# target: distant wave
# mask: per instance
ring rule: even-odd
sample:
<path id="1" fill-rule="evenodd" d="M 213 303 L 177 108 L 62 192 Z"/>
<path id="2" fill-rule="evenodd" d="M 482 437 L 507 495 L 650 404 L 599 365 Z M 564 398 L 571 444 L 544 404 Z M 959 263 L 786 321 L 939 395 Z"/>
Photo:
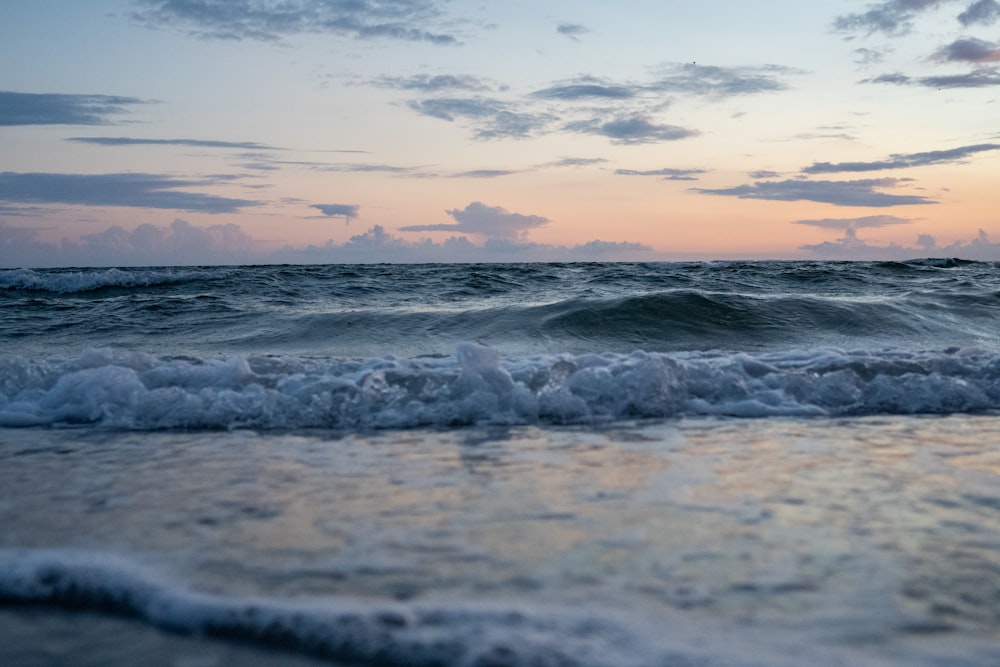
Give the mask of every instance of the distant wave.
<path id="1" fill-rule="evenodd" d="M 107 269 L 67 270 L 49 270 L 43 271 L 27 269 L 0 270 L 0 290 L 27 290 L 66 294 L 92 292 L 107 288 L 131 288 L 183 283 L 187 281 L 213 279 L 227 276 L 233 271 L 229 269 L 190 269 L 174 268 L 152 269 L 128 269 L 111 268 Z"/>
<path id="2" fill-rule="evenodd" d="M 15 357 L 0 358 L 0 427 L 88 424 L 113 429 L 294 429 L 299 428 L 368 429 L 457 426 L 475 424 L 587 424 L 622 419 L 712 415 L 739 417 L 970 413 L 1000 410 L 1000 355 L 976 349 L 849 351 L 822 349 L 756 355 L 718 352 L 538 355 L 502 358 L 493 348 L 463 342 L 454 357 L 349 359 L 234 355 L 220 358 L 164 357 L 107 349 L 92 349 L 77 357 L 38 361 Z"/>

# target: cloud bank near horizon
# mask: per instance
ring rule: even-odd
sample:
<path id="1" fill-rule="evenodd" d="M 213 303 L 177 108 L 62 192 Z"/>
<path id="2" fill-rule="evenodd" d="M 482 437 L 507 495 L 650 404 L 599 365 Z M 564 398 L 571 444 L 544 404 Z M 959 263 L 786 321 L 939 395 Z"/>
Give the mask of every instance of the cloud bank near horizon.
<path id="1" fill-rule="evenodd" d="M 169 226 L 143 224 L 130 231 L 116 224 L 97 234 L 84 235 L 77 241 L 64 238 L 57 243 L 39 240 L 40 229 L 9 225 L 0 220 L 0 268 L 41 268 L 66 266 L 144 266 L 225 264 L 240 265 L 263 264 L 317 264 L 458 262 L 613 261 L 651 259 L 654 249 L 642 243 L 594 241 L 571 246 L 541 244 L 508 237 L 491 236 L 483 244 L 475 244 L 463 235 L 452 236 L 442 242 L 423 239 L 412 241 L 392 234 L 378 224 L 344 242 L 300 247 L 280 247 L 256 240 L 235 223 L 200 227 L 178 218 Z"/>

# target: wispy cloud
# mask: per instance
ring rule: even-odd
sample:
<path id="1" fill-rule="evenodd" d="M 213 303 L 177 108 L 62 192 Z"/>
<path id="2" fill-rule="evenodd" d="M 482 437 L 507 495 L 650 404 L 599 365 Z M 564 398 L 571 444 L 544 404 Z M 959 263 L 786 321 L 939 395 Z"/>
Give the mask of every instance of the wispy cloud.
<path id="1" fill-rule="evenodd" d="M 797 70 L 775 65 L 736 67 L 705 66 L 692 63 L 670 63 L 659 67 L 654 76 L 643 82 L 620 82 L 587 74 L 555 82 L 522 96 L 500 94 L 510 92 L 507 87 L 492 85 L 493 95 L 458 96 L 433 94 L 480 90 L 489 85 L 477 78 L 385 77 L 374 81 L 375 85 L 426 93 L 425 98 L 408 100 L 407 105 L 420 114 L 450 122 L 462 122 L 472 129 L 474 138 L 479 140 L 534 137 L 559 132 L 591 134 L 605 137 L 617 144 L 636 144 L 678 140 L 699 134 L 694 130 L 663 122 L 663 113 L 677 98 L 719 100 L 733 97 L 786 90 L 785 78 Z"/>
<path id="2" fill-rule="evenodd" d="M 604 158 L 582 158 L 568 157 L 552 162 L 546 163 L 541 167 L 554 167 L 558 168 L 569 167 L 574 167 L 591 166 L 608 162 L 608 160 Z"/>
<path id="3" fill-rule="evenodd" d="M 125 113 L 129 107 L 146 103 L 138 98 L 106 95 L 54 94 L 41 94 L 0 91 L 0 126 L 39 125 L 103 125 L 111 123 L 111 117 Z"/>
<path id="4" fill-rule="evenodd" d="M 378 87 L 402 90 L 419 91 L 425 93 L 436 93 L 450 91 L 469 91 L 478 92 L 492 90 L 495 86 L 486 80 L 472 75 L 426 75 L 421 74 L 406 77 L 392 76 L 386 76 L 375 79 L 372 83 Z"/>
<path id="5" fill-rule="evenodd" d="M 987 143 L 966 146 L 943 150 L 922 152 L 907 154 L 894 154 L 883 160 L 864 162 L 843 162 L 839 163 L 817 162 L 803 169 L 802 172 L 808 174 L 818 174 L 852 172 L 862 172 L 908 168 L 935 164 L 959 162 L 972 155 L 983 152 L 1000 150 L 1000 144 Z"/>
<path id="6" fill-rule="evenodd" d="M 558 24 L 556 28 L 556 32 L 575 41 L 579 41 L 579 36 L 592 32 L 587 28 L 581 24 L 564 22 Z"/>
<path id="7" fill-rule="evenodd" d="M 185 191 L 181 188 L 210 186 L 228 178 L 215 177 L 198 180 L 175 178 L 163 175 L 142 173 L 82 174 L 2 172 L 0 176 L 0 202 L 35 204 L 51 204 L 171 209 L 209 213 L 231 213 L 247 207 L 257 206 L 262 202 Z"/>
<path id="8" fill-rule="evenodd" d="M 329 217 L 340 217 L 344 218 L 345 222 L 350 222 L 358 217 L 360 210 L 360 205 L 344 204 L 313 204 L 312 207 L 321 211 L 324 216 Z"/>
<path id="9" fill-rule="evenodd" d="M 477 98 L 433 98 L 410 102 L 409 106 L 418 113 L 451 122 L 462 120 L 472 125 L 475 139 L 485 140 L 505 138 L 526 138 L 542 130 L 554 118 L 548 114 L 527 112 L 515 104 L 494 98 L 475 97 Z"/>
<path id="10" fill-rule="evenodd" d="M 619 85 L 602 81 L 592 77 L 584 77 L 573 81 L 554 85 L 534 92 L 531 97 L 543 99 L 568 101 L 577 100 L 622 100 L 634 97 L 638 92 L 635 86 Z"/>
<path id="11" fill-rule="evenodd" d="M 787 90 L 788 86 L 781 78 L 798 72 L 790 68 L 778 65 L 727 67 L 700 65 L 696 63 L 674 63 L 661 67 L 662 75 L 646 87 L 653 91 L 718 99 L 746 95 Z"/>
<path id="12" fill-rule="evenodd" d="M 820 228 L 845 230 L 850 229 L 874 228 L 913 223 L 912 219 L 886 215 L 876 215 L 851 218 L 836 218 L 810 219 L 793 221 L 792 224 L 811 226 Z"/>
<path id="13" fill-rule="evenodd" d="M 451 223 L 404 226 L 399 231 L 411 232 L 444 231 L 461 232 L 495 238 L 517 239 L 525 236 L 528 230 L 546 225 L 550 221 L 543 216 L 512 213 L 499 206 L 488 206 L 480 202 L 472 202 L 464 209 L 456 209 L 445 211 L 457 222 Z"/>
<path id="14" fill-rule="evenodd" d="M 900 179 L 884 178 L 843 181 L 811 181 L 803 180 L 763 181 L 728 188 L 714 189 L 693 188 L 693 191 L 711 195 L 736 197 L 742 199 L 753 199 L 779 201 L 812 201 L 842 206 L 886 207 L 906 205 L 933 204 L 937 202 L 925 197 L 914 195 L 896 195 L 879 192 L 878 189 L 893 187 L 901 183 Z"/>
<path id="15" fill-rule="evenodd" d="M 880 83 L 885 84 L 918 86 L 937 89 L 956 88 L 978 88 L 996 86 L 1000 85 L 1000 71 L 996 68 L 984 68 L 963 74 L 913 77 L 900 73 L 893 73 L 862 80 L 861 83 Z"/>
<path id="16" fill-rule="evenodd" d="M 866 11 L 841 15 L 835 19 L 833 26 L 836 31 L 846 33 L 864 33 L 868 35 L 879 33 L 895 37 L 906 35 L 912 31 L 915 19 L 922 13 L 938 9 L 947 5 L 958 5 L 957 0 L 886 0 L 869 5 Z M 989 25 L 1000 19 L 1000 4 L 995 0 L 975 0 L 954 17 L 962 26 Z"/>
<path id="17" fill-rule="evenodd" d="M 880 32 L 892 36 L 907 34 L 911 31 L 914 20 L 921 12 L 939 7 L 950 0 L 888 0 L 873 4 L 864 12 L 847 14 L 837 17 L 834 22 L 834 30 L 841 32 L 863 32 L 869 34 Z"/>
<path id="18" fill-rule="evenodd" d="M 593 119 L 567 123 L 564 128 L 569 131 L 584 134 L 589 134 L 607 137 L 615 144 L 632 145 L 674 141 L 688 138 L 698 135 L 697 131 L 673 125 L 657 123 L 647 117 L 638 115 L 627 117 L 619 117 L 611 120 Z"/>
<path id="19" fill-rule="evenodd" d="M 631 176 L 653 176 L 661 178 L 662 180 L 677 181 L 693 181 L 698 180 L 696 176 L 707 172 L 703 169 L 690 169 L 668 168 L 661 168 L 663 169 L 649 170 L 618 169 L 614 172 L 616 175 Z"/>
<path id="20" fill-rule="evenodd" d="M 117 137 L 69 137 L 66 141 L 104 146 L 125 146 L 148 145 L 177 146 L 207 148 L 272 151 L 281 149 L 276 147 L 254 142 L 235 142 L 215 140 L 181 139 L 164 139 Z"/>
<path id="21" fill-rule="evenodd" d="M 455 178 L 469 178 L 486 179 L 497 178 L 515 174 L 521 172 L 518 170 L 494 169 L 478 169 L 459 172 L 452 175 Z"/>
<path id="22" fill-rule="evenodd" d="M 136 10 L 133 15 L 136 20 L 150 27 L 175 26 L 199 38 L 214 39 L 276 41 L 289 36 L 305 33 L 333 34 L 365 39 L 377 38 L 428 42 L 436 44 L 457 44 L 455 35 L 436 31 L 434 27 L 441 17 L 440 3 L 434 0 L 287 0 L 280 2 L 260 0 L 135 0 Z"/>

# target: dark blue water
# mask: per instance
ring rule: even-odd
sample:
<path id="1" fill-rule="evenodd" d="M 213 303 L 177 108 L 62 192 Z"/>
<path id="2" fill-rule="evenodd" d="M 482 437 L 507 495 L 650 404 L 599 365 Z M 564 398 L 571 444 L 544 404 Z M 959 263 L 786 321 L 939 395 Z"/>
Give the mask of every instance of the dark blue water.
<path id="1" fill-rule="evenodd" d="M 1000 407 L 1000 273 L 996 264 L 950 260 L 922 260 L 905 263 L 795 262 L 656 264 L 385 265 L 0 271 L 0 425 L 97 424 L 118 428 L 233 427 L 278 428 L 321 427 L 354 429 L 483 423 L 589 423 L 623 418 L 710 414 L 736 416 L 906 414 L 992 411 Z"/>

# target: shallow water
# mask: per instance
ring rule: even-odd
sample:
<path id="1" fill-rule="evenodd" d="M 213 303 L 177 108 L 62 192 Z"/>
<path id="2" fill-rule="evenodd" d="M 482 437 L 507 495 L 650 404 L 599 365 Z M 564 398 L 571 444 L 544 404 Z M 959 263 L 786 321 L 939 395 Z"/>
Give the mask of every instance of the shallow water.
<path id="1" fill-rule="evenodd" d="M 481 664 L 668 664 L 990 664 L 1000 659 L 1000 483 L 1000 422 L 991 416 L 877 417 L 842 419 L 689 419 L 661 422 L 622 422 L 602 428 L 517 427 L 371 433 L 122 433 L 85 430 L 0 430 L 0 520 L 3 524 L 0 587 L 5 600 L 124 613 L 160 630 L 221 636 L 268 648 L 375 664 Z M 264 632 L 268 622 L 277 622 L 287 633 Z"/>

